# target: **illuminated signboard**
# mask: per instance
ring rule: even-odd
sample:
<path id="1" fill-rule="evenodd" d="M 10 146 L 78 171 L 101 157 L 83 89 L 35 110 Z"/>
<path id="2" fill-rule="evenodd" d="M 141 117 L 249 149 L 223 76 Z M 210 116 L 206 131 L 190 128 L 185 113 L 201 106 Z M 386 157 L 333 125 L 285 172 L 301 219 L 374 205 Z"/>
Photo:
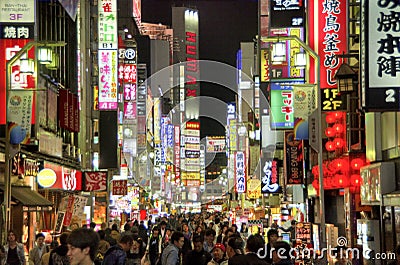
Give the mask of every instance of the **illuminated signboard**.
<path id="1" fill-rule="evenodd" d="M 19 23 L 26 23 L 35 22 L 35 0 L 16 0 L 8 1 L 0 1 L 0 22 L 10 23 L 10 22 L 14 23 L 18 22 Z"/>
<path id="2" fill-rule="evenodd" d="M 362 99 L 362 106 L 371 111 L 397 111 L 400 109 L 399 100 L 400 93 L 399 80 L 400 72 L 399 59 L 400 55 L 399 38 L 399 25 L 400 1 L 362 1 L 362 7 L 364 8 L 361 13 L 361 41 L 360 45 L 361 65 L 360 70 L 363 96 Z"/>
<path id="3" fill-rule="evenodd" d="M 294 100 L 293 95 L 293 85 L 287 85 L 276 83 L 271 83 L 271 112 L 272 114 L 271 127 L 275 129 L 289 129 L 293 128 L 294 124 L 294 111 L 293 104 Z"/>
<path id="4" fill-rule="evenodd" d="M 99 39 L 99 49 L 118 49 L 117 18 L 117 0 L 99 0 L 98 3 L 99 23 L 98 21 Z"/>
<path id="5" fill-rule="evenodd" d="M 271 20 L 271 28 L 297 27 L 303 27 L 305 20 L 305 1 L 303 0 L 284 1 L 280 0 L 272 0 L 271 3 L 271 10 L 270 14 Z"/>
<path id="6" fill-rule="evenodd" d="M 341 64 L 341 60 L 336 56 L 347 52 L 347 14 L 348 0 L 342 0 L 330 1 L 322 0 L 317 0 L 313 1 L 309 1 L 309 25 L 313 25 L 308 28 L 310 37 L 309 42 L 310 47 L 317 52 L 320 58 L 320 88 L 336 88 L 336 81 L 334 77 Z M 315 64 L 312 59 L 310 62 L 310 73 L 315 73 Z M 315 83 L 315 76 L 310 76 L 310 83 Z"/>
<path id="7" fill-rule="evenodd" d="M 246 165 L 247 161 L 246 160 L 245 153 L 240 151 L 239 151 L 235 153 L 235 189 L 237 193 L 244 193 L 246 192 L 247 174 L 247 170 Z"/>
<path id="8" fill-rule="evenodd" d="M 279 184 L 278 164 L 276 160 L 271 160 L 267 159 L 267 155 L 264 155 L 261 159 L 261 193 L 276 193 L 281 192 L 281 187 Z"/>
<path id="9" fill-rule="evenodd" d="M 117 109 L 118 104 L 117 99 L 118 92 L 117 89 L 117 50 L 99 50 L 99 110 L 107 110 Z"/>
<path id="10" fill-rule="evenodd" d="M 286 166 L 286 184 L 302 184 L 303 182 L 304 166 L 303 147 L 303 142 L 300 140 L 295 140 L 293 132 L 285 132 L 285 145 L 284 143 Z"/>
<path id="11" fill-rule="evenodd" d="M 99 104 L 98 106 L 100 110 L 116 110 L 118 106 L 118 87 L 117 89 L 118 81 L 118 56 L 117 11 L 117 0 L 100 0 L 98 4 L 98 13 L 99 17 L 98 21 L 99 39 L 98 45 L 99 45 L 98 57 L 99 67 L 99 96 L 98 98 Z"/>

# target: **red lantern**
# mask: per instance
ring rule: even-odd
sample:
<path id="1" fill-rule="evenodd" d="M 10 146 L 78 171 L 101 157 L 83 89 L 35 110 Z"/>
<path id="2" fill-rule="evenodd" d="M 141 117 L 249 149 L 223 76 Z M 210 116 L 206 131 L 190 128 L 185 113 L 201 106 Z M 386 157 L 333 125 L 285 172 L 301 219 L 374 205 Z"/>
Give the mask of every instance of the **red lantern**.
<path id="1" fill-rule="evenodd" d="M 334 112 L 333 115 L 334 116 L 336 120 L 340 120 L 343 116 L 343 112 Z"/>
<path id="2" fill-rule="evenodd" d="M 335 146 L 333 142 L 331 141 L 327 141 L 325 145 L 326 150 L 330 152 L 331 152 L 335 150 Z"/>
<path id="3" fill-rule="evenodd" d="M 340 149 L 343 148 L 345 143 L 343 139 L 341 138 L 335 138 L 333 142 L 334 145 L 336 149 Z"/>
<path id="4" fill-rule="evenodd" d="M 360 169 L 364 164 L 364 163 L 363 159 L 359 158 L 355 158 L 351 160 L 351 168 L 354 170 L 360 170 Z"/>
<path id="5" fill-rule="evenodd" d="M 349 184 L 348 178 L 344 175 L 342 174 L 338 174 L 334 176 L 336 181 L 340 187 L 347 187 Z"/>
<path id="6" fill-rule="evenodd" d="M 339 134 L 343 133 L 344 129 L 342 124 L 338 123 L 339 124 L 335 124 L 333 127 L 336 133 Z"/>
<path id="7" fill-rule="evenodd" d="M 331 124 L 335 122 L 336 120 L 335 116 L 331 114 L 327 114 L 325 119 L 328 124 Z"/>
<path id="8" fill-rule="evenodd" d="M 358 187 L 359 187 L 361 186 L 361 182 L 362 180 L 359 174 L 353 174 L 352 176 L 351 174 L 350 180 L 351 186 Z"/>
<path id="9" fill-rule="evenodd" d="M 315 188 L 313 189 L 319 190 L 319 182 L 316 180 L 315 179 L 312 183 L 312 186 Z"/>
<path id="10" fill-rule="evenodd" d="M 317 165 L 315 166 L 313 166 L 312 170 L 312 174 L 313 174 L 315 179 L 318 179 L 319 177 L 319 166 Z"/>
<path id="11" fill-rule="evenodd" d="M 335 128 L 330 127 L 327 127 L 325 131 L 325 135 L 328 137 L 334 137 L 336 133 L 334 129 Z"/>

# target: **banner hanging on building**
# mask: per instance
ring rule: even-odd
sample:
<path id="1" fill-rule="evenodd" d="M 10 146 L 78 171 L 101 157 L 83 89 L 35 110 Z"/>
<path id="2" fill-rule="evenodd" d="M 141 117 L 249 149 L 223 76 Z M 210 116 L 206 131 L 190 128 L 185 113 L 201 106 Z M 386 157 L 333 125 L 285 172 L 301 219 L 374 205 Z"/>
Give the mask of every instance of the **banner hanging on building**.
<path id="1" fill-rule="evenodd" d="M 291 184 L 302 184 L 304 176 L 304 171 L 303 142 L 296 140 L 295 141 L 294 132 L 285 132 L 285 139 L 284 148 L 285 152 L 286 174 L 286 184 L 290 185 Z"/>

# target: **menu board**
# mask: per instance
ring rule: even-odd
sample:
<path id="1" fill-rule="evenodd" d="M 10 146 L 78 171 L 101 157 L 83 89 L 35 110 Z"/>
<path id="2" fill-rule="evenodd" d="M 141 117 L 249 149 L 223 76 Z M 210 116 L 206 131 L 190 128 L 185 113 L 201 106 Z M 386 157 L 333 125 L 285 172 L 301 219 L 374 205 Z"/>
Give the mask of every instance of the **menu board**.
<path id="1" fill-rule="evenodd" d="M 299 222 L 297 223 L 296 224 L 296 241 L 299 242 L 301 241 L 303 243 L 311 243 L 311 231 L 312 233 L 311 223 L 305 222 Z"/>

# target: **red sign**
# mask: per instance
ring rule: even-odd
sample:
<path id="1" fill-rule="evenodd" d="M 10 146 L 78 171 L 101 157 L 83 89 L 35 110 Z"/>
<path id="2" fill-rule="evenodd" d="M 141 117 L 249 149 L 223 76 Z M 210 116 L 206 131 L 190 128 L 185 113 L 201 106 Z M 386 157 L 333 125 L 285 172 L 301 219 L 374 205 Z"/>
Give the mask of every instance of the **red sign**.
<path id="1" fill-rule="evenodd" d="M 57 189 L 75 191 L 81 191 L 82 189 L 82 173 L 81 171 L 65 167 L 55 164 L 47 162 L 44 162 L 44 168 L 48 168 L 53 170 L 56 174 L 57 178 L 55 183 L 51 186 L 47 188 L 51 189 Z"/>
<path id="2" fill-rule="evenodd" d="M 310 47 L 320 56 L 320 88 L 333 88 L 337 87 L 334 77 L 341 64 L 341 60 L 336 56 L 347 52 L 347 5 L 348 0 L 338 0 L 331 3 L 324 0 L 317 0 L 313 1 L 309 1 L 309 25 Z M 314 62 L 311 62 L 311 69 L 310 73 L 314 73 L 315 66 Z M 315 77 L 311 75 L 310 83 L 315 83 Z"/>
<path id="3" fill-rule="evenodd" d="M 112 195 L 127 195 L 127 180 L 113 180 L 112 185 Z"/>
<path id="4" fill-rule="evenodd" d="M 85 172 L 84 185 L 84 191 L 106 191 L 107 189 L 107 172 Z"/>
<path id="5" fill-rule="evenodd" d="M 69 98 L 68 95 L 69 94 L 68 90 L 64 89 L 60 89 L 59 91 L 58 106 L 58 116 L 60 127 L 64 129 L 69 129 L 69 123 L 68 114 L 69 116 L 68 103 Z"/>
<path id="6" fill-rule="evenodd" d="M 74 196 L 72 195 L 71 194 L 68 198 L 68 204 L 65 215 L 63 225 L 65 226 L 69 226 L 71 224 L 73 209 L 74 200 Z"/>
<path id="7" fill-rule="evenodd" d="M 6 104 L 6 62 L 9 60 L 20 50 L 29 42 L 34 40 L 28 39 L 0 39 L 0 58 L 3 58 L 0 61 L 0 124 L 5 124 Z M 17 60 L 15 64 L 11 68 L 11 88 L 17 89 L 24 89 L 35 88 L 34 75 L 24 74 L 20 73 L 20 69 L 19 60 Z M 28 52 L 28 57 L 34 59 L 35 49 L 31 48 Z M 35 102 L 33 102 L 32 117 L 31 115 L 33 125 L 35 122 Z"/>

